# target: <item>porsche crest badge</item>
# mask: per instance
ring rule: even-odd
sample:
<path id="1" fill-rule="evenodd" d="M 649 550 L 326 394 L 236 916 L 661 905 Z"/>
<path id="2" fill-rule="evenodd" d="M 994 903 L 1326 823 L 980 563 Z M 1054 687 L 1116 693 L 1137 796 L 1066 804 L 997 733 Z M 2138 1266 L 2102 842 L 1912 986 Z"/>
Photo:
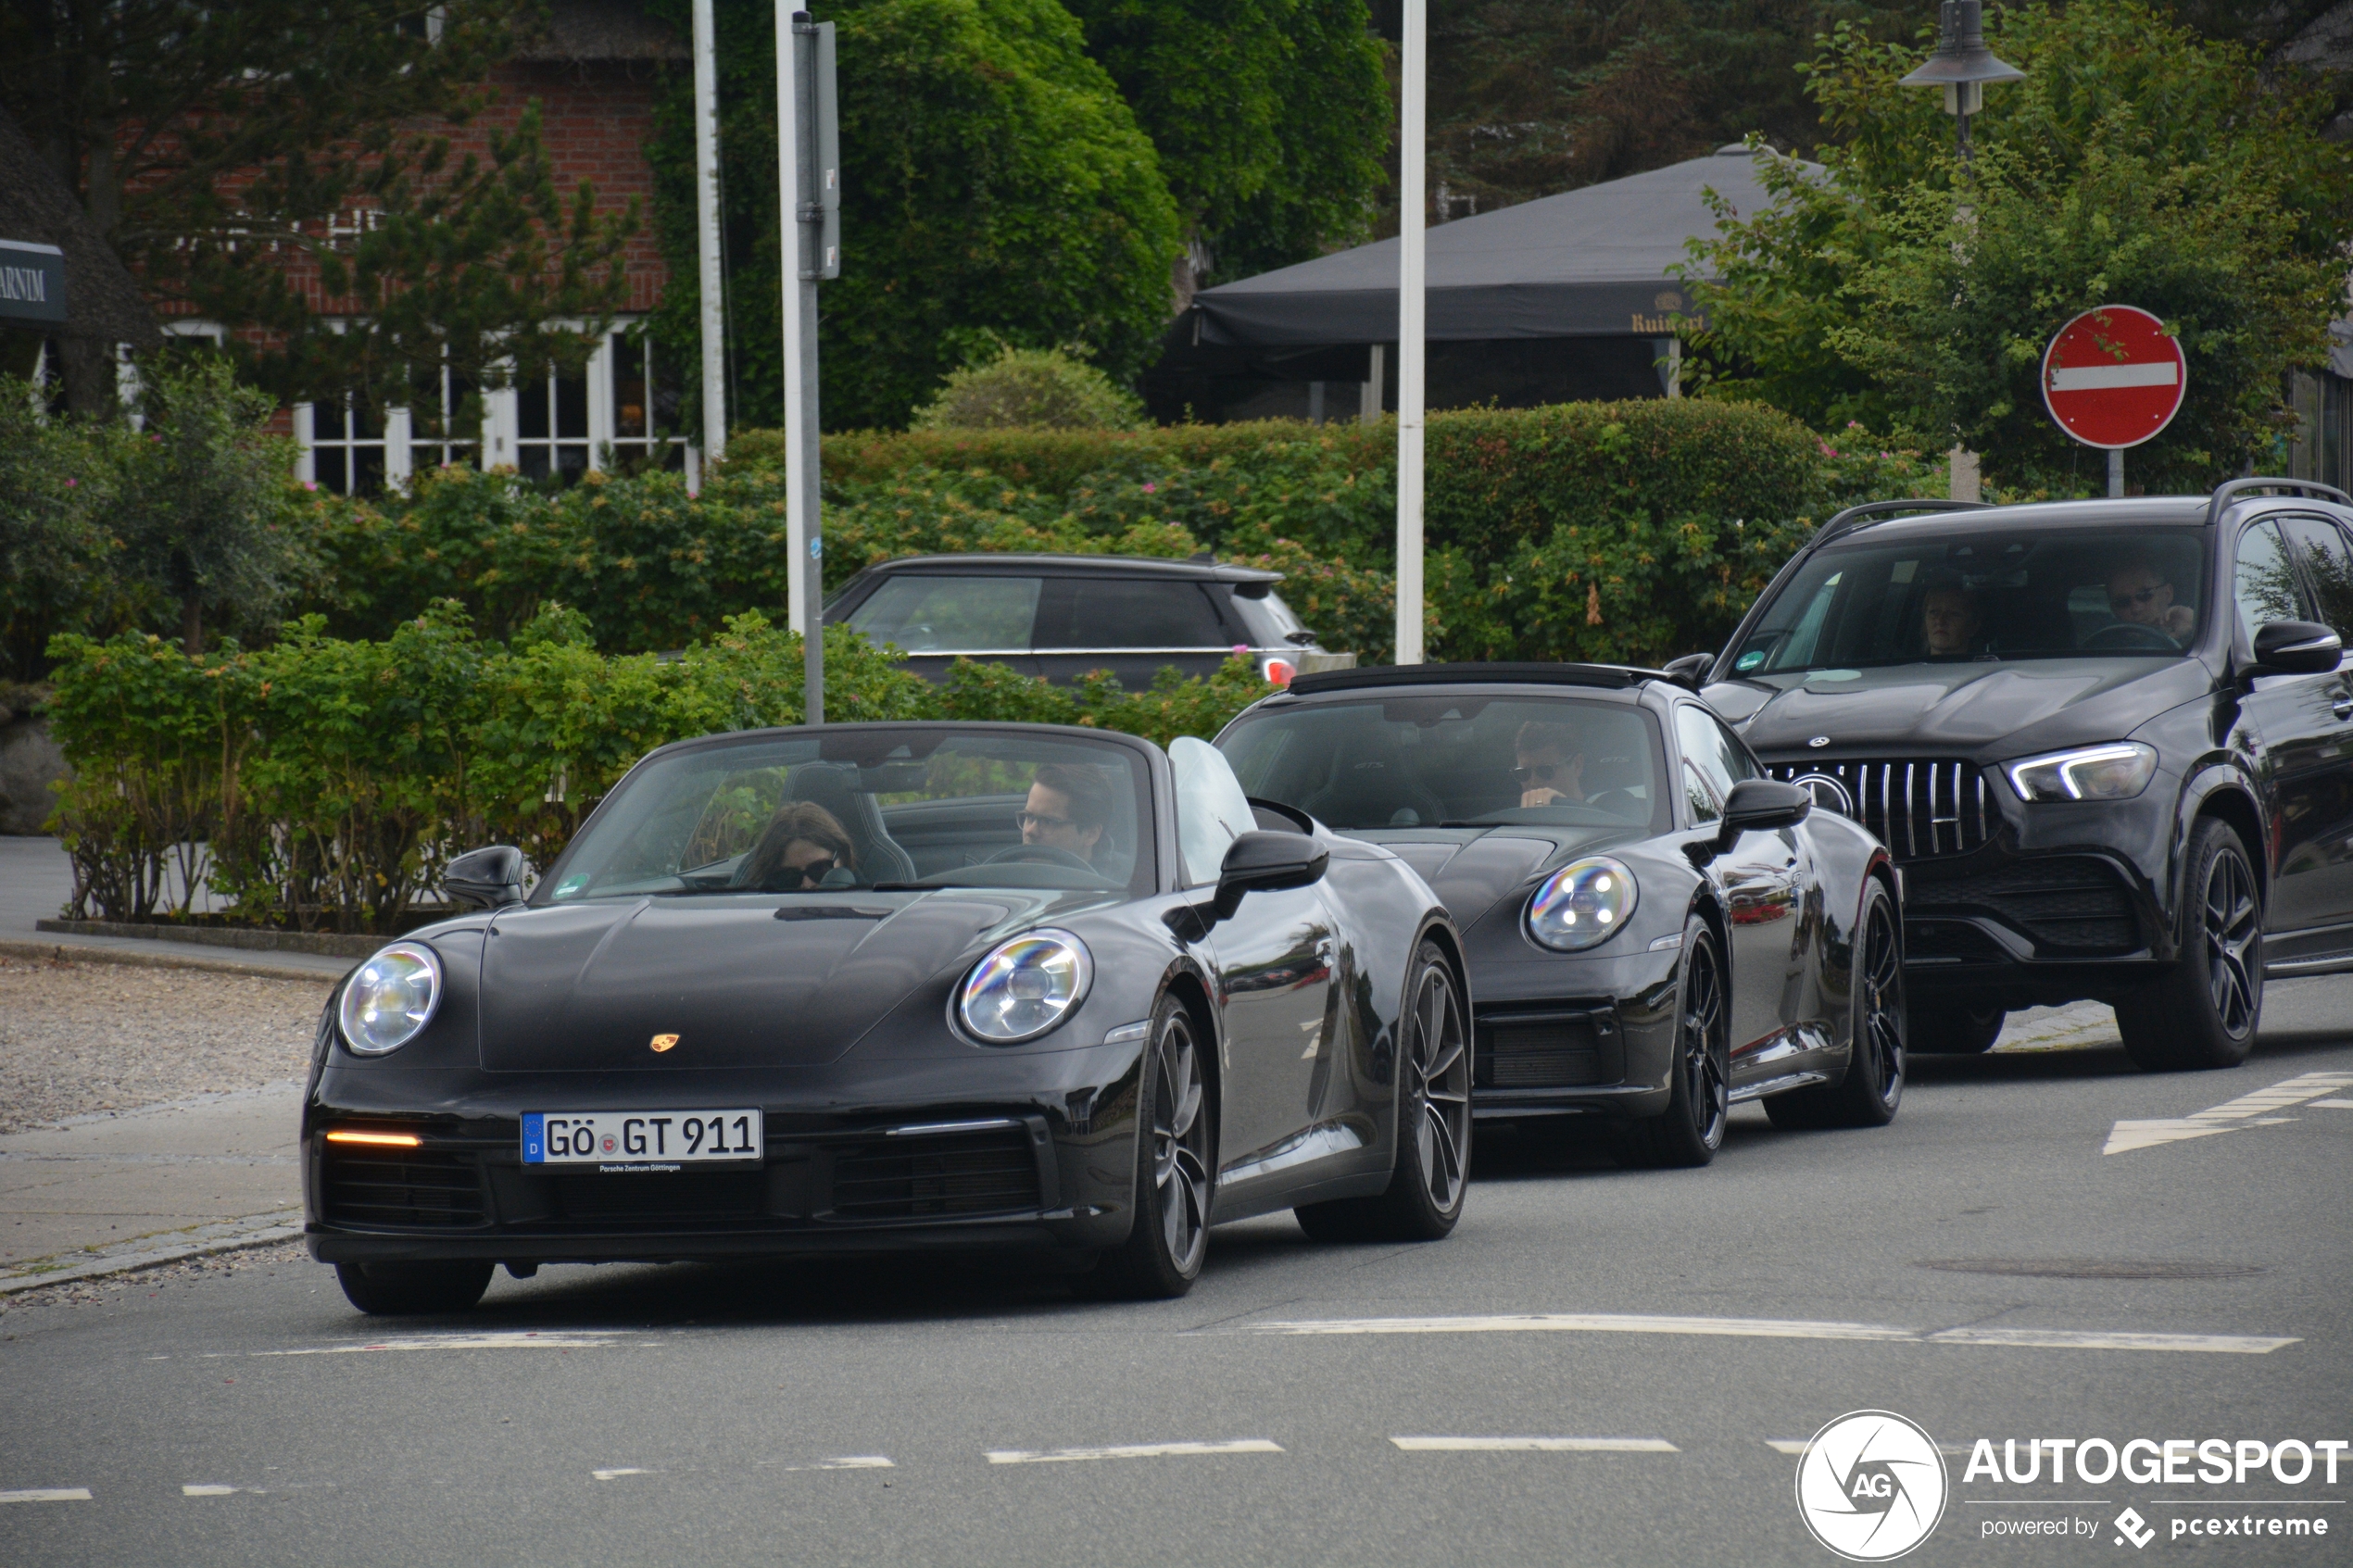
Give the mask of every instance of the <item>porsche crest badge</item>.
<path id="1" fill-rule="evenodd" d="M 661 1034 L 653 1036 L 649 1042 L 650 1049 L 656 1053 L 667 1052 L 678 1043 L 680 1036 L 676 1034 Z"/>

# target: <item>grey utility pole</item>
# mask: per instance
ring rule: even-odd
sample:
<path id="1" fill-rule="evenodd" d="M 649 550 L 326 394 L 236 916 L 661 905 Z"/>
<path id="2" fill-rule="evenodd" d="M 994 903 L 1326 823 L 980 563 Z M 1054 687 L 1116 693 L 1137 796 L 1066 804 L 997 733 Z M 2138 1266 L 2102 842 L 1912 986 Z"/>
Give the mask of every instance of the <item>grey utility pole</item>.
<path id="1" fill-rule="evenodd" d="M 692 8 L 696 171 L 702 412 L 702 457 L 707 464 L 724 457 L 727 428 L 724 370 L 724 318 L 719 179 L 718 107 L 712 0 L 695 0 Z"/>
<path id="2" fill-rule="evenodd" d="M 834 23 L 818 23 L 779 0 L 776 17 L 783 257 L 787 257 L 783 332 L 787 471 L 787 546 L 789 553 L 789 626 L 804 637 L 806 724 L 824 722 L 817 283 L 839 273 L 838 207 L 839 189 Z"/>

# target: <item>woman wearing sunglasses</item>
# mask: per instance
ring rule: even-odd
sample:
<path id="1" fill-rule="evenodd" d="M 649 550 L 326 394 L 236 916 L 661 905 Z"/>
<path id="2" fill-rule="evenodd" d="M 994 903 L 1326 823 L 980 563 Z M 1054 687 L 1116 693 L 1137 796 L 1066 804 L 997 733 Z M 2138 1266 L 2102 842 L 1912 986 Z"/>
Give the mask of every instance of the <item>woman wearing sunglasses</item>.
<path id="1" fill-rule="evenodd" d="M 1524 809 L 1559 802 L 1580 803 L 1586 798 L 1580 784 L 1584 757 L 1573 731 L 1567 725 L 1531 721 L 1522 725 L 1516 734 L 1514 776 L 1521 790 L 1520 804 Z"/>
<path id="2" fill-rule="evenodd" d="M 746 861 L 740 884 L 770 892 L 792 892 L 826 886 L 857 885 L 857 851 L 837 819 L 823 807 L 808 801 L 788 801 L 776 809 Z"/>

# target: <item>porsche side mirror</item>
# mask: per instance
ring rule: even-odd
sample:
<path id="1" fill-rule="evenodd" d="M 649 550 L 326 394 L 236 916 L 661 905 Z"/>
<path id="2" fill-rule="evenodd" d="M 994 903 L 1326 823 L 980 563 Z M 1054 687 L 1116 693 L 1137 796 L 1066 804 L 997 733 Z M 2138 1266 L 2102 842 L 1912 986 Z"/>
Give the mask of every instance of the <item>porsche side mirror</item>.
<path id="1" fill-rule="evenodd" d="M 474 908 L 492 909 L 523 902 L 525 859 L 521 849 L 508 846 L 492 846 L 470 851 L 451 860 L 440 882 L 446 897 L 459 903 Z"/>
<path id="2" fill-rule="evenodd" d="M 1662 672 L 1678 684 L 1695 691 L 1700 689 L 1714 661 L 1715 655 L 1703 652 L 1685 655 L 1671 660 L 1661 667 Z"/>
<path id="3" fill-rule="evenodd" d="M 1737 783 L 1729 796 L 1718 833 L 1718 842 L 1728 847 L 1746 831 L 1773 831 L 1799 824 L 1809 815 L 1813 805 L 1811 793 L 1796 784 L 1766 778 L 1753 778 Z"/>
<path id="4" fill-rule="evenodd" d="M 1224 856 L 1213 907 L 1216 920 L 1232 919 L 1246 894 L 1306 886 L 1323 879 L 1328 865 L 1329 850 L 1312 837 L 1295 833 L 1255 831 L 1238 835 Z"/>
<path id="5" fill-rule="evenodd" d="M 2256 632 L 2252 643 L 2259 672 L 2277 674 L 2328 673 L 2337 669 L 2342 656 L 2342 642 L 2337 633 L 2322 624 L 2297 621 L 2280 621 L 2264 624 Z"/>

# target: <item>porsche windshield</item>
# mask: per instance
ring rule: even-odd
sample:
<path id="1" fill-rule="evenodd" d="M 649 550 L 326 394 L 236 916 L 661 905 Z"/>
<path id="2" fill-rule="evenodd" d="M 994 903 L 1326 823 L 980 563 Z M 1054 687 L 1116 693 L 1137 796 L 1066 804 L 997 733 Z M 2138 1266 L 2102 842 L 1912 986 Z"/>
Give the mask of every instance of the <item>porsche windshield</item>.
<path id="1" fill-rule="evenodd" d="M 1295 807 L 1340 830 L 1518 824 L 1602 828 L 1646 825 L 1665 819 L 1664 772 L 1656 730 L 1651 716 L 1629 704 L 1563 697 L 1505 697 L 1467 692 L 1277 707 L 1244 717 L 1219 739 L 1248 795 Z"/>
<path id="2" fill-rule="evenodd" d="M 2180 657 L 2192 644 L 2206 614 L 2203 533 L 2187 528 L 2057 531 L 1942 523 L 1870 529 L 1817 554 L 1775 595 L 1735 654 L 1733 673 L 1745 676 L 1933 661 L 2007 660 L 2088 657 Z"/>
<path id="3" fill-rule="evenodd" d="M 960 885 L 1114 890 L 1151 885 L 1153 872 L 1148 780 L 1140 754 L 1125 746 L 1020 733 L 913 729 L 824 733 L 700 746 L 666 756 L 635 771 L 556 863 L 533 900 L 543 905 L 610 895 L 847 893 L 880 888 Z"/>

